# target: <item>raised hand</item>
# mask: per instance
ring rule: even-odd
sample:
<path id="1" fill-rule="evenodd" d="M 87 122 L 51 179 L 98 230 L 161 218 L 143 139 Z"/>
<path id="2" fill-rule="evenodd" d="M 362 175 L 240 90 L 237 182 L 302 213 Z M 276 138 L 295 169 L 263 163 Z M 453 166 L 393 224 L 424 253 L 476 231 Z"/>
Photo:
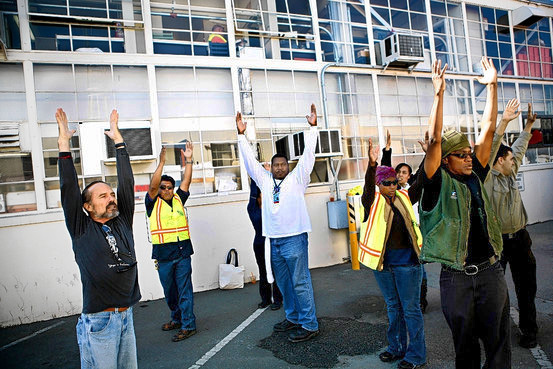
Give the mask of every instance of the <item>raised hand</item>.
<path id="1" fill-rule="evenodd" d="M 441 66 L 441 60 L 434 60 L 432 67 L 432 81 L 434 89 L 436 95 L 443 93 L 445 90 L 446 83 L 445 80 L 445 71 L 448 67 L 447 62 L 442 69 Z"/>
<path id="2" fill-rule="evenodd" d="M 373 145 L 372 139 L 370 137 L 369 139 L 369 146 L 368 150 L 369 158 L 369 163 L 372 167 L 376 162 L 379 154 L 377 145 Z"/>
<path id="3" fill-rule="evenodd" d="M 270 172 L 271 170 L 271 164 L 269 162 L 266 162 L 262 163 L 262 165 L 265 170 Z"/>
<path id="4" fill-rule="evenodd" d="M 532 104 L 530 103 L 528 103 L 528 111 L 527 124 L 532 124 L 536 121 L 537 117 L 537 113 L 532 114 Z"/>
<path id="5" fill-rule="evenodd" d="M 161 151 L 160 152 L 159 159 L 160 163 L 164 164 L 166 160 L 166 147 L 162 147 Z"/>
<path id="6" fill-rule="evenodd" d="M 104 132 L 109 138 L 113 140 L 115 144 L 123 142 L 123 138 L 118 128 L 118 121 L 119 117 L 118 113 L 116 109 L 115 109 L 111 111 L 110 120 L 110 130 Z"/>
<path id="7" fill-rule="evenodd" d="M 494 66 L 492 60 L 482 56 L 481 63 L 483 70 L 483 76 L 481 77 L 476 78 L 479 83 L 486 85 L 492 84 L 496 84 L 497 82 L 497 71 Z"/>
<path id="8" fill-rule="evenodd" d="M 512 98 L 507 104 L 502 115 L 502 120 L 509 122 L 519 117 L 521 113 L 519 109 L 520 105 L 519 101 L 515 98 Z"/>
<path id="9" fill-rule="evenodd" d="M 418 142 L 420 145 L 424 153 L 426 153 L 428 148 L 429 142 L 429 132 L 427 131 L 425 132 L 424 141 L 419 140 Z"/>
<path id="10" fill-rule="evenodd" d="M 311 104 L 311 110 L 309 115 L 306 115 L 306 118 L 310 126 L 317 126 L 317 116 L 315 104 Z"/>
<path id="11" fill-rule="evenodd" d="M 193 154 L 193 143 L 189 141 L 186 142 L 185 150 L 182 150 L 181 148 L 182 153 L 186 159 L 191 161 Z"/>
<path id="12" fill-rule="evenodd" d="M 241 112 L 237 112 L 236 117 L 236 124 L 237 130 L 239 135 L 244 134 L 245 131 L 247 127 L 247 124 L 244 122 L 243 121 Z"/>
<path id="13" fill-rule="evenodd" d="M 59 135 L 58 138 L 58 146 L 60 152 L 66 152 L 70 151 L 70 146 L 69 142 L 72 137 L 77 130 L 69 130 L 68 126 L 68 122 L 66 114 L 62 108 L 58 108 L 55 115 L 58 126 Z"/>
<path id="14" fill-rule="evenodd" d="M 391 145 L 391 135 L 388 129 L 386 132 L 387 133 L 386 136 L 386 144 L 385 149 L 388 150 L 390 149 Z"/>

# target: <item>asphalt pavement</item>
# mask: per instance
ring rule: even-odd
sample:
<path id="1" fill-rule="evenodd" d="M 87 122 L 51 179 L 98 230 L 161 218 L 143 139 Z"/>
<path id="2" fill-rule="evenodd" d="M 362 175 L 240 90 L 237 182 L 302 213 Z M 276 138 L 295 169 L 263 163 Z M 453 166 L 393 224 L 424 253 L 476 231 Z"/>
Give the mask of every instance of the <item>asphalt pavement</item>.
<path id="1" fill-rule="evenodd" d="M 330 267 L 311 269 L 318 317 L 321 329 L 321 334 L 311 341 L 293 344 L 287 341 L 285 333 L 272 333 L 272 325 L 284 319 L 283 309 L 276 311 L 256 309 L 259 298 L 257 284 L 247 284 L 244 289 L 226 291 L 214 290 L 194 294 L 198 333 L 187 340 L 175 343 L 171 341 L 172 332 L 163 332 L 159 327 L 169 319 L 168 308 L 163 300 L 141 302 L 134 307 L 134 315 L 139 367 L 144 368 L 383 368 L 395 368 L 397 364 L 381 363 L 377 356 L 386 346 L 386 308 L 372 272 L 366 268 L 356 271 L 347 263 Z M 0 329 L 0 367 L 5 368 L 79 368 L 79 354 L 75 331 L 77 315 L 58 319 Z M 512 319 L 512 368 L 553 368 L 553 239 L 553 221 L 529 226 L 528 230 L 533 240 L 533 251 L 537 259 L 538 289 L 536 303 L 538 314 L 538 348 L 530 350 L 517 346 L 518 330 L 516 324 L 517 304 L 509 269 L 506 274 L 510 292 Z M 424 315 L 428 369 L 454 369 L 454 353 L 451 334 L 441 311 L 439 291 L 439 264 L 427 264 L 426 268 L 429 280 L 428 307 Z"/>

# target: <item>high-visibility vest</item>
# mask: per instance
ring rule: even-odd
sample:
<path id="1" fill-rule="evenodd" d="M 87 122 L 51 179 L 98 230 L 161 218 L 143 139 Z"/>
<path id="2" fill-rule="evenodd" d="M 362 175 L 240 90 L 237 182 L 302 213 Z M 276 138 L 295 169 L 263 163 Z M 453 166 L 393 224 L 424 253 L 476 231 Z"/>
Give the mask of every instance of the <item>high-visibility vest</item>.
<path id="1" fill-rule="evenodd" d="M 227 41 L 221 34 L 215 33 L 211 33 L 208 39 L 208 42 L 217 43 L 227 43 Z"/>
<path id="2" fill-rule="evenodd" d="M 153 210 L 149 218 L 150 230 L 152 240 L 152 244 L 159 244 L 175 242 L 189 239 L 189 228 L 187 219 L 181 199 L 177 194 L 174 194 L 172 201 L 172 207 L 167 204 L 159 195 L 156 201 Z"/>
<path id="3" fill-rule="evenodd" d="M 358 256 L 359 261 L 369 268 L 376 270 L 382 270 L 382 264 L 385 242 L 387 238 L 387 225 L 385 217 L 385 210 L 386 200 L 382 194 L 375 192 L 375 198 L 369 212 L 368 219 L 362 223 L 361 227 L 359 243 Z M 411 240 L 415 246 L 415 251 L 419 256 L 422 243 L 422 235 L 418 226 L 412 205 L 406 190 L 396 190 L 396 196 L 401 202 L 411 219 L 404 219 L 410 235 L 415 234 L 416 240 Z"/>

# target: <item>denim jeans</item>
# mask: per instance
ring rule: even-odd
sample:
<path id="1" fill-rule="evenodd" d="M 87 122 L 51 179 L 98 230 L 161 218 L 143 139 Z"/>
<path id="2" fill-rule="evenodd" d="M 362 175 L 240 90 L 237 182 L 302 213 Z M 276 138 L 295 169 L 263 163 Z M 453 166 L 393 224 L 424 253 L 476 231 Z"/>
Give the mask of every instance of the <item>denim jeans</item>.
<path id="1" fill-rule="evenodd" d="M 80 314 L 76 328 L 81 360 L 81 368 L 108 369 L 133 369 L 138 367 L 137 362 L 136 343 L 133 322 L 133 313 L 132 307 L 123 312 L 101 312 L 89 314 Z"/>
<path id="2" fill-rule="evenodd" d="M 276 280 L 278 286 L 283 296 L 283 304 L 287 320 L 295 324 L 300 324 L 305 330 L 314 331 L 318 330 L 318 320 L 317 322 L 313 291 L 310 273 L 308 267 L 308 236 L 306 232 L 298 235 L 287 237 L 270 239 L 271 247 L 271 264 Z"/>
<path id="3" fill-rule="evenodd" d="M 403 266 L 385 266 L 382 271 L 372 271 L 386 301 L 389 324 L 387 333 L 388 345 L 387 351 L 395 355 L 404 356 L 404 360 L 416 365 L 420 365 L 426 363 L 426 350 L 423 317 L 420 308 L 420 291 L 422 279 L 422 264 Z M 409 336 L 409 344 L 407 344 L 407 332 Z"/>
<path id="4" fill-rule="evenodd" d="M 191 278 L 192 269 L 191 268 L 191 257 L 182 257 L 178 259 L 170 261 L 158 261 L 158 272 L 161 284 L 164 290 L 165 299 L 171 311 L 171 317 L 172 321 L 182 323 L 182 329 L 191 330 L 196 330 L 195 316 L 193 312 L 193 290 Z"/>
<path id="5" fill-rule="evenodd" d="M 511 368 L 509 297 L 503 270 L 499 262 L 495 264 L 473 275 L 467 275 L 462 271 L 453 271 L 442 268 L 440 279 L 441 300 L 443 313 L 452 332 L 456 355 L 455 360 L 457 369 L 481 369 L 479 337 L 483 342 L 486 358 L 485 369 L 506 369 Z"/>

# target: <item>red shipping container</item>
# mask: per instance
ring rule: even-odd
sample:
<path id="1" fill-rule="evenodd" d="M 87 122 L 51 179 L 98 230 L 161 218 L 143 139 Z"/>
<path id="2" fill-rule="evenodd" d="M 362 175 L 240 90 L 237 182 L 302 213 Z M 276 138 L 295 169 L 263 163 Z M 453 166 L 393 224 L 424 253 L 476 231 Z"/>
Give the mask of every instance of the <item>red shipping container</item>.
<path id="1" fill-rule="evenodd" d="M 518 61 L 517 63 L 518 75 L 521 76 L 529 76 L 528 65 L 526 61 Z"/>
<path id="2" fill-rule="evenodd" d="M 528 46 L 528 50 L 529 58 L 530 61 L 539 61 L 539 48 L 534 46 Z"/>
<path id="3" fill-rule="evenodd" d="M 538 63 L 530 63 L 530 76 L 535 77 L 541 77 L 541 73 L 540 64 Z"/>
<path id="4" fill-rule="evenodd" d="M 550 63 L 551 61 L 551 49 L 549 48 L 541 48 L 541 61 Z"/>

